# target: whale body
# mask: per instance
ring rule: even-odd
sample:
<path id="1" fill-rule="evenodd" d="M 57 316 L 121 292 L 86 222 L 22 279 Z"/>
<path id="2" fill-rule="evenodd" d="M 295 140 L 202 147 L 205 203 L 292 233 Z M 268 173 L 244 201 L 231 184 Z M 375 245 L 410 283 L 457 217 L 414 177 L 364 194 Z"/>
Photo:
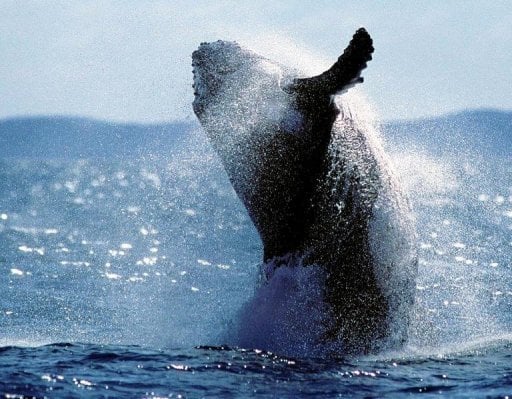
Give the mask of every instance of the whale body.
<path id="1" fill-rule="evenodd" d="M 414 300 L 417 258 L 414 227 L 409 204 L 387 160 L 376 132 L 372 127 L 358 120 L 356 110 L 340 95 L 362 80 L 361 74 L 373 52 L 373 41 L 362 27 L 354 35 L 349 45 L 331 68 L 315 77 L 304 77 L 300 72 L 258 55 L 232 42 L 219 41 L 201 44 L 193 54 L 194 94 L 193 109 L 221 161 L 236 192 L 243 203 L 263 242 L 263 275 L 267 284 L 281 267 L 319 268 L 324 275 L 321 297 L 329 313 L 329 321 L 315 327 L 321 330 L 316 339 L 326 342 L 340 342 L 344 353 L 366 353 L 401 345 L 406 340 L 411 308 Z"/>

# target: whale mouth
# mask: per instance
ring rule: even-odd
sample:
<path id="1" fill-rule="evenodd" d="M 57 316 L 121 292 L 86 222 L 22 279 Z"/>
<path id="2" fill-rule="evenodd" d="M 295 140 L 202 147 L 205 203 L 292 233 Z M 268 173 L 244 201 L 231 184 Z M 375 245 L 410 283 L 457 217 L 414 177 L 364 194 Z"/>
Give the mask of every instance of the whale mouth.
<path id="1" fill-rule="evenodd" d="M 193 82 L 192 87 L 194 91 L 195 98 L 201 94 L 201 88 L 203 84 L 202 81 L 202 76 L 201 71 L 205 69 L 203 65 L 204 63 L 200 55 L 199 50 L 195 50 L 192 55 L 192 64 Z"/>
<path id="2" fill-rule="evenodd" d="M 192 65 L 193 81 L 192 85 L 194 96 L 193 109 L 198 117 L 204 110 L 208 95 L 213 94 L 210 87 L 212 84 L 211 80 L 213 79 L 215 75 L 208 71 L 212 69 L 212 66 L 209 60 L 207 49 L 208 43 L 202 43 L 198 49 L 192 53 Z M 208 79 L 204 78 L 207 74 Z"/>
<path id="3" fill-rule="evenodd" d="M 215 85 L 209 80 L 204 78 L 204 73 L 201 68 L 193 64 L 193 82 L 192 86 L 194 95 L 194 99 L 192 104 L 195 114 L 199 117 L 204 111 L 209 101 L 211 101 L 215 93 L 214 89 Z"/>
<path id="4" fill-rule="evenodd" d="M 193 83 L 192 85 L 194 96 L 197 97 L 200 95 L 200 88 L 199 90 L 200 84 L 200 80 L 201 80 L 199 71 L 196 67 L 195 64 L 192 64 L 193 68 L 192 72 L 193 74 Z"/>
<path id="5" fill-rule="evenodd" d="M 192 72 L 193 72 L 193 82 L 192 87 L 194 90 L 194 96 L 198 96 L 199 94 L 197 86 L 198 86 L 196 80 L 197 73 L 195 67 Z"/>
<path id="6" fill-rule="evenodd" d="M 204 85 L 203 80 L 201 77 L 201 69 L 197 63 L 194 60 L 192 64 L 193 70 L 192 69 L 193 77 L 193 82 L 192 86 L 194 95 L 194 100 L 192 104 L 194 112 L 198 115 L 203 112 L 204 106 L 203 102 L 204 92 Z"/>

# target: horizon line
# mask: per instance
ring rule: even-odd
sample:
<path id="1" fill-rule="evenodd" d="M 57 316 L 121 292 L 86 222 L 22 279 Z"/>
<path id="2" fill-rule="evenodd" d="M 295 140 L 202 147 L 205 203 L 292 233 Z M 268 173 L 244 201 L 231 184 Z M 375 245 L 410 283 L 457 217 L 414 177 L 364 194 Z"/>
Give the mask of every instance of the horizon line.
<path id="1" fill-rule="evenodd" d="M 173 124 L 189 124 L 198 123 L 196 119 L 188 116 L 182 119 L 159 120 L 151 121 L 144 121 L 122 120 L 102 118 L 87 115 L 65 114 L 56 113 L 54 114 L 25 114 L 6 116 L 0 116 L 0 123 L 4 123 L 8 121 L 23 120 L 49 119 L 62 120 L 80 120 L 113 125 L 136 126 L 161 126 Z M 435 115 L 429 115 L 410 118 L 384 119 L 376 118 L 379 124 L 411 122 L 423 121 L 454 116 L 466 113 L 484 112 L 491 113 L 512 113 L 512 109 L 492 107 L 478 107 L 476 108 L 467 108 Z"/>

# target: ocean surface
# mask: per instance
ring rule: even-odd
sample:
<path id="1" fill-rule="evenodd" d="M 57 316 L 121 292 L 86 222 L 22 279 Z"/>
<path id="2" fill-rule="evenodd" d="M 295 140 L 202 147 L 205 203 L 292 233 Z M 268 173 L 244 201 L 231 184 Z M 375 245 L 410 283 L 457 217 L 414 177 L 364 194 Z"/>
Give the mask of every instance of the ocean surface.
<path id="1" fill-rule="evenodd" d="M 417 222 L 420 263 L 416 302 L 409 342 L 403 350 L 359 357 L 318 358 L 300 354 L 300 349 L 270 352 L 255 348 L 240 348 L 230 338 L 245 303 L 252 298 L 257 284 L 262 248 L 257 234 L 213 152 L 200 132 L 190 132 L 165 158 L 148 153 L 135 156 L 70 159 L 55 157 L 0 157 L 0 394 L 7 398 L 43 397 L 122 398 L 276 397 L 281 398 L 385 397 L 398 398 L 417 394 L 455 398 L 512 397 L 512 161 L 497 142 L 501 154 L 481 153 L 471 146 L 444 155 L 413 142 L 387 146 L 412 201 Z"/>

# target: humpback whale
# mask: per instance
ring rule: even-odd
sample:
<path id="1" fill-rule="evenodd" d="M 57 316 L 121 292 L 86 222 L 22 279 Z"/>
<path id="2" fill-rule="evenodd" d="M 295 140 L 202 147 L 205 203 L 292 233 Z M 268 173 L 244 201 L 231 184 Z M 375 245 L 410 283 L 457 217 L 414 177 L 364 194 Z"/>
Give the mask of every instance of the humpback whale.
<path id="1" fill-rule="evenodd" d="M 363 80 L 361 73 L 371 59 L 374 50 L 372 38 L 363 27 L 356 31 L 341 57 L 327 70 L 316 76 L 305 78 L 301 72 L 265 58 L 233 42 L 220 41 L 201 44 L 192 56 L 194 98 L 193 109 L 213 147 L 219 156 L 236 193 L 245 206 L 262 240 L 264 280 L 268 283 L 280 267 L 319 267 L 325 275 L 322 297 L 329 310 L 330 321 L 318 326 L 322 342 L 340 342 L 344 353 L 367 353 L 401 345 L 406 341 L 411 308 L 414 298 L 417 263 L 414 225 L 408 201 L 384 153 L 376 129 L 357 118 L 357 111 L 342 94 Z"/>

